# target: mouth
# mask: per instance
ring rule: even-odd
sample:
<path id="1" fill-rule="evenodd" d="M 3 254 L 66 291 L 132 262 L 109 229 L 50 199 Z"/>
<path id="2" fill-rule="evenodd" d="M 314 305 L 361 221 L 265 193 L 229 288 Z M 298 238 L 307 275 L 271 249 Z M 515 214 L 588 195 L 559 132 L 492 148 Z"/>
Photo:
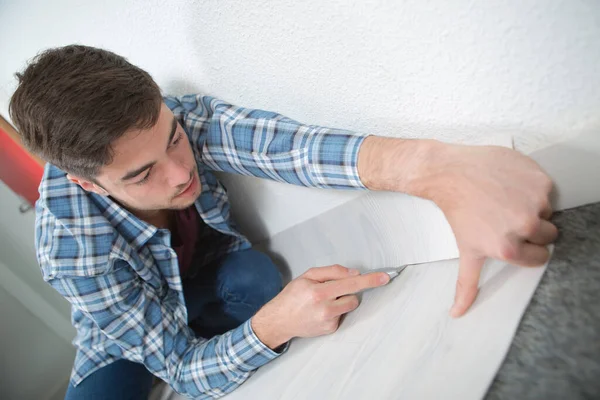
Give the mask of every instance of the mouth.
<path id="1" fill-rule="evenodd" d="M 197 185 L 197 179 L 195 174 L 192 174 L 192 177 L 187 185 L 183 190 L 183 191 L 176 195 L 175 198 L 181 198 L 193 193 L 196 189 Z"/>

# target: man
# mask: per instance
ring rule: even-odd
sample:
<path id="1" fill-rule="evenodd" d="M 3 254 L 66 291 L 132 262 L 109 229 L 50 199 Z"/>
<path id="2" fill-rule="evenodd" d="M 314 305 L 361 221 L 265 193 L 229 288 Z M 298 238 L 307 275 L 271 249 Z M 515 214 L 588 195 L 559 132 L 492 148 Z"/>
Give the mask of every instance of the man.
<path id="1" fill-rule="evenodd" d="M 302 124 L 275 113 L 241 108 L 207 96 L 163 97 L 152 77 L 114 53 L 77 44 L 46 51 L 33 60 L 19 77 L 19 85 L 10 102 L 10 114 L 28 148 L 48 161 L 36 206 L 36 245 L 43 278 L 72 304 L 77 353 L 67 398 L 147 398 L 154 375 L 168 382 L 178 393 L 201 398 L 219 397 L 233 390 L 261 366 L 280 355 L 292 338 L 332 334 L 338 327 L 340 316 L 358 307 L 357 291 L 386 284 L 389 278 L 383 273 L 360 276 L 357 271 L 337 265 L 310 269 L 283 288 L 280 275 L 268 257 L 253 250 L 231 221 L 226 191 L 210 171 L 226 171 L 312 187 L 401 191 L 432 200 L 443 210 L 456 236 L 461 258 L 453 316 L 461 316 L 475 300 L 480 270 L 486 256 L 522 265 L 542 265 L 549 256 L 545 246 L 558 235 L 549 219 L 552 213 L 548 200 L 552 182 L 532 160 L 505 148 L 447 145 L 436 141 L 390 139 Z"/>

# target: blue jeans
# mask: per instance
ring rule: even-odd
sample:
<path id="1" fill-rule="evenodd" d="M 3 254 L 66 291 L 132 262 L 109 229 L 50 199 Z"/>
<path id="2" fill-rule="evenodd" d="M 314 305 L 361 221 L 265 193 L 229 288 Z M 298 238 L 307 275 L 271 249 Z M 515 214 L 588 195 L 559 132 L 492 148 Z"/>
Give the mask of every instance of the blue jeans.
<path id="1" fill-rule="evenodd" d="M 188 314 L 189 325 L 198 336 L 208 338 L 235 328 L 253 316 L 260 307 L 277 295 L 282 288 L 281 274 L 267 255 L 251 249 L 229 254 L 213 265 L 201 270 L 194 278 L 183 280 L 183 288 Z M 76 387 L 69 385 L 65 400 L 83 399 L 88 400 L 129 400 L 148 399 L 154 377 L 143 365 L 126 360 L 119 360 L 96 371 L 86 378 Z"/>

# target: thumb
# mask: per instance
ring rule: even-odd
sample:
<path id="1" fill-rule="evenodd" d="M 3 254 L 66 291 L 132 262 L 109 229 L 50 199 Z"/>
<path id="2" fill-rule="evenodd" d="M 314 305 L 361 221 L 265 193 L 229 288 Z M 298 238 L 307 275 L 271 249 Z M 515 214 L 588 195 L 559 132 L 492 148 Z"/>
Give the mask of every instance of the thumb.
<path id="1" fill-rule="evenodd" d="M 474 256 L 473 254 L 467 253 L 463 253 L 460 258 L 458 278 L 456 287 L 456 291 L 454 304 L 450 311 L 450 315 L 455 318 L 463 315 L 468 310 L 475 300 L 478 293 L 478 289 L 479 279 L 483 265 L 485 261 L 485 257 Z"/>

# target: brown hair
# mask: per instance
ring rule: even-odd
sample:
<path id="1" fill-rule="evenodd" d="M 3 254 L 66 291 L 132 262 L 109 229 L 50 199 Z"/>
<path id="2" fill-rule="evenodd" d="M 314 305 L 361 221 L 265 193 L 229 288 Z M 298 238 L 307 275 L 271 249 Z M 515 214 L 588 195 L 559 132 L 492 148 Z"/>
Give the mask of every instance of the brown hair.
<path id="1" fill-rule="evenodd" d="M 157 123 L 162 99 L 159 87 L 147 72 L 131 64 L 124 58 L 110 51 L 81 45 L 70 45 L 64 47 L 49 49 L 37 55 L 22 73 L 16 73 L 19 84 L 10 101 L 9 110 L 10 116 L 20 134 L 23 142 L 30 151 L 67 172 L 90 179 L 94 179 L 101 167 L 113 161 L 111 143 L 129 130 L 150 128 Z"/>

